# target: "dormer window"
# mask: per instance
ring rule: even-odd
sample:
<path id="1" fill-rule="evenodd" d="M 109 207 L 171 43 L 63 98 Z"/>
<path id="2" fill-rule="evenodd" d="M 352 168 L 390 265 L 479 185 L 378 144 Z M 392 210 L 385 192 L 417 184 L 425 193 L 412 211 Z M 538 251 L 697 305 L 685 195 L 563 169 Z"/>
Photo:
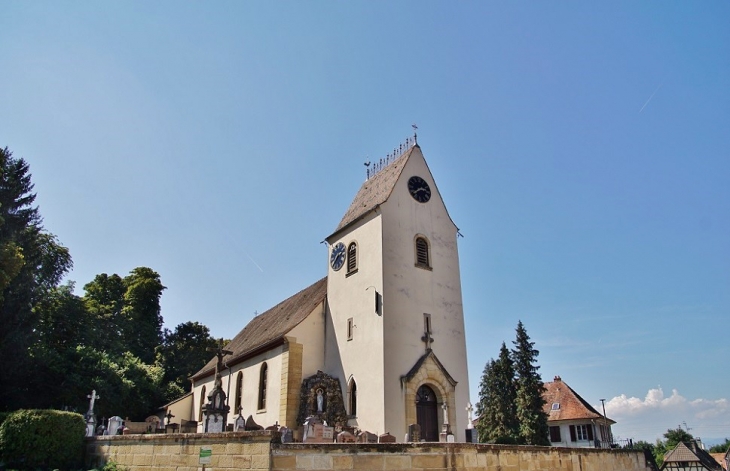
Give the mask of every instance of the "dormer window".
<path id="1" fill-rule="evenodd" d="M 552 403 L 551 410 L 556 411 L 560 409 L 560 404 L 558 403 Z"/>

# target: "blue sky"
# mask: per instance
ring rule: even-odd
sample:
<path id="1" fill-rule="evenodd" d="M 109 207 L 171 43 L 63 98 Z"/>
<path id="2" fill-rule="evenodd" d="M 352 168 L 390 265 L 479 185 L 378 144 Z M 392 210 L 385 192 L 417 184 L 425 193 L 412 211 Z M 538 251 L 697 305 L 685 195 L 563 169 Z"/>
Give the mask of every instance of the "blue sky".
<path id="1" fill-rule="evenodd" d="M 452 217 L 465 237 L 459 241 L 472 397 L 475 401 L 482 368 L 504 341 L 511 342 L 518 319 L 522 320 L 540 352 L 541 373 L 546 382 L 558 374 L 594 406 L 604 397 L 619 437 L 652 440 L 683 422 L 704 439 L 730 437 L 728 317 L 730 305 L 730 7 L 727 2 L 508 2 L 105 2 L 29 2 L 1 0 L 0 5 L 0 144 L 29 162 L 46 228 L 72 251 L 77 290 L 99 273 L 126 273 L 140 265 L 158 270 L 167 289 L 161 303 L 168 328 L 192 319 L 208 325 L 216 336 L 232 336 L 252 317 L 326 274 L 327 252 L 320 242 L 335 228 L 365 177 L 363 162 L 383 157 L 419 126 L 419 142 Z"/>

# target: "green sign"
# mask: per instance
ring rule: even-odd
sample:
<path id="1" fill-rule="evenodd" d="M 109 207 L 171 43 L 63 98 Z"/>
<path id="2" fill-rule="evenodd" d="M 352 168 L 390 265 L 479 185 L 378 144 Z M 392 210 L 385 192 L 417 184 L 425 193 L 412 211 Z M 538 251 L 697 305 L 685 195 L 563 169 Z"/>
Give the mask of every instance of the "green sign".
<path id="1" fill-rule="evenodd" d="M 210 464 L 211 462 L 212 450 L 210 447 L 202 447 L 200 448 L 199 459 L 199 464 L 203 465 L 206 464 Z"/>

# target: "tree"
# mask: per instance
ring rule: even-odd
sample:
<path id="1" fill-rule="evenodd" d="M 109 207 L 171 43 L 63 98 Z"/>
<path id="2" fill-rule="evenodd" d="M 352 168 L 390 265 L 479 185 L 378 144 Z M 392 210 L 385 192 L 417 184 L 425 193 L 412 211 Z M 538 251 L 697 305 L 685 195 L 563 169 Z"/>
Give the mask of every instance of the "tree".
<path id="1" fill-rule="evenodd" d="M 128 327 L 125 331 L 123 337 L 127 349 L 145 363 L 150 364 L 154 363 L 155 357 L 155 348 L 162 342 L 162 331 L 163 319 L 161 314 L 160 299 L 162 292 L 165 288 L 161 283 L 159 274 L 147 267 L 137 267 L 124 280 L 125 291 L 122 312 Z"/>
<path id="2" fill-rule="evenodd" d="M 84 286 L 85 291 L 84 302 L 94 321 L 95 330 L 93 334 L 92 343 L 96 348 L 116 356 L 128 351 L 132 353 L 146 364 L 153 364 L 155 360 L 155 350 L 162 340 L 162 329 L 163 319 L 161 314 L 160 299 L 162 292 L 165 288 L 161 283 L 159 274 L 147 267 L 138 267 L 131 271 L 129 275 L 123 278 L 116 274 L 101 274 L 96 276 L 93 281 Z"/>
<path id="3" fill-rule="evenodd" d="M 675 429 L 668 429 L 663 435 L 666 441 L 665 442 L 666 447 L 668 450 L 672 449 L 681 442 L 687 443 L 695 439 L 694 438 L 693 435 L 679 427 Z"/>
<path id="4" fill-rule="evenodd" d="M 210 335 L 208 327 L 197 322 L 185 322 L 175 327 L 174 331 L 164 330 L 162 343 L 157 349 L 157 363 L 165 369 L 165 381 L 172 382 L 184 390 L 189 388 L 188 378 L 200 369 L 209 361 L 211 354 L 207 349 L 218 347 L 218 341 Z"/>
<path id="5" fill-rule="evenodd" d="M 709 451 L 712 453 L 726 453 L 730 448 L 730 439 L 726 438 L 725 439 L 724 443 L 719 444 L 711 446 Z"/>
<path id="6" fill-rule="evenodd" d="M 27 404 L 31 396 L 27 391 L 35 368 L 29 351 L 35 340 L 38 317 L 33 308 L 50 290 L 57 286 L 63 276 L 70 270 L 72 263 L 68 249 L 60 245 L 55 236 L 44 231 L 40 214 L 34 204 L 36 196 L 33 190 L 28 164 L 22 159 L 16 159 L 8 149 L 0 149 L 0 290 L 0 381 L 0 409 L 13 409 Z"/>
<path id="7" fill-rule="evenodd" d="M 509 350 L 503 341 L 497 362 L 491 359 L 485 367 L 480 386 L 479 401 L 477 405 L 477 412 L 479 419 L 477 427 L 480 442 L 499 443 L 518 443 L 519 435 L 519 424 L 516 413 L 516 405 L 515 372 Z"/>
<path id="8" fill-rule="evenodd" d="M 512 352 L 517 382 L 516 405 L 517 417 L 519 421 L 519 435 L 524 444 L 549 446 L 548 429 L 547 421 L 548 417 L 544 410 L 545 401 L 543 395 L 545 388 L 538 371 L 539 367 L 536 363 L 539 351 L 534 348 L 534 342 L 530 342 L 530 338 L 520 320 L 516 329 L 516 338 L 513 342 L 515 347 Z"/>

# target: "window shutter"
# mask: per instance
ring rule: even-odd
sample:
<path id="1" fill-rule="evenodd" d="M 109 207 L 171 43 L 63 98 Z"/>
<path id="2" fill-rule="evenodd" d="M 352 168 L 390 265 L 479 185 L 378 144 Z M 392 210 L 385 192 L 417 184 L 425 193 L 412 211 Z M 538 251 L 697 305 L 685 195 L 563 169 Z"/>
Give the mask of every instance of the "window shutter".
<path id="1" fill-rule="evenodd" d="M 588 440 L 592 440 L 594 439 L 593 428 L 592 424 L 589 424 L 586 426 L 587 430 Z"/>
<path id="2" fill-rule="evenodd" d="M 426 267 L 430 267 L 429 258 L 428 247 L 428 243 L 423 237 L 418 237 L 416 240 L 417 264 Z"/>
<path id="3" fill-rule="evenodd" d="M 357 246 L 354 242 L 349 245 L 347 257 L 347 273 L 353 273 L 357 268 Z"/>
<path id="4" fill-rule="evenodd" d="M 550 434 L 550 438 L 551 442 L 556 443 L 561 441 L 560 427 L 558 426 L 552 426 L 549 428 Z"/>
<path id="5" fill-rule="evenodd" d="M 569 426 L 570 433 L 570 437 L 572 442 L 576 442 L 577 441 L 576 436 L 576 432 L 574 424 Z"/>

